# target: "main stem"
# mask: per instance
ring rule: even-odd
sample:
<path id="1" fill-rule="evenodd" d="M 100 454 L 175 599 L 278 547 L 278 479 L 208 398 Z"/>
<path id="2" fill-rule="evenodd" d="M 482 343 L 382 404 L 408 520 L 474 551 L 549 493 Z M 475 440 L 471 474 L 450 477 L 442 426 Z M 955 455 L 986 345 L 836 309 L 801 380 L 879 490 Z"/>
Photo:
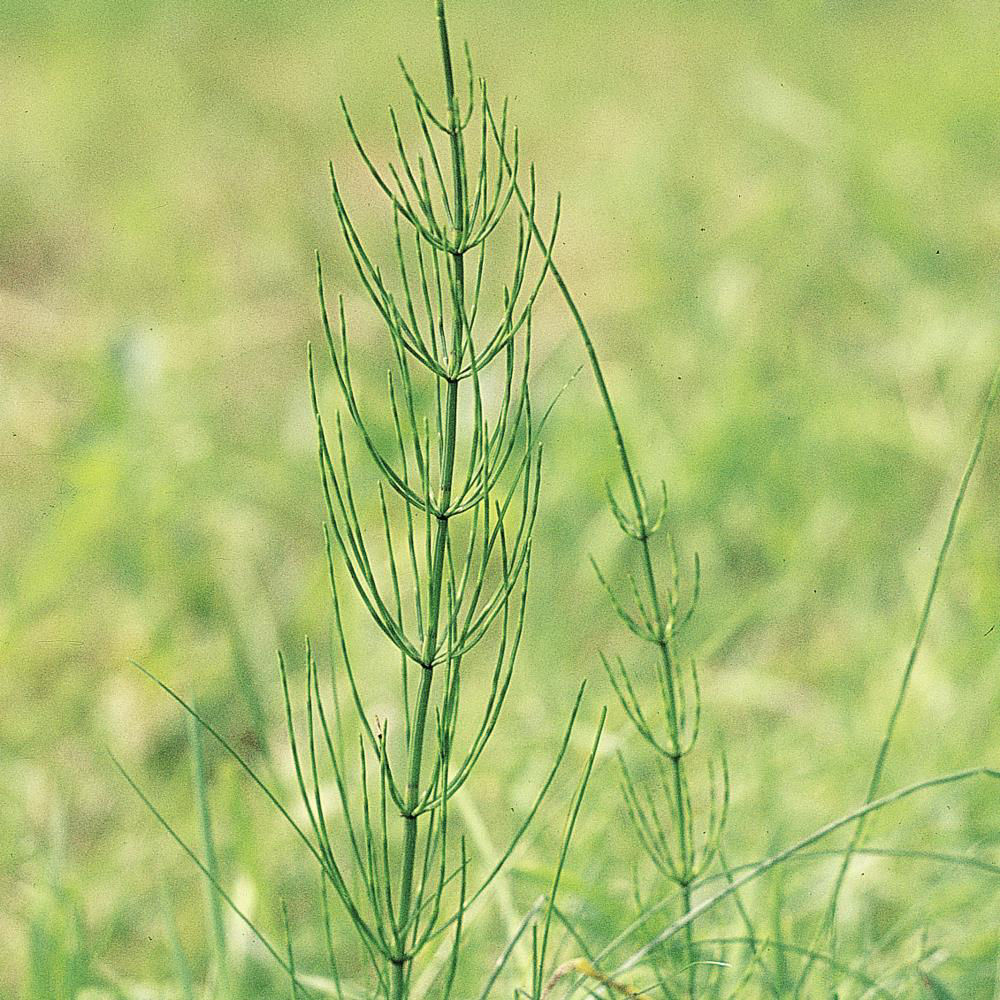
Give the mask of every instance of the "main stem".
<path id="1" fill-rule="evenodd" d="M 678 880 L 682 895 L 684 916 L 691 910 L 692 896 L 691 892 L 693 857 L 687 835 L 688 825 L 686 798 L 684 791 L 684 763 L 681 751 L 682 735 L 678 708 L 677 681 L 676 669 L 671 654 L 648 538 L 644 531 L 641 541 L 646 579 L 658 633 L 661 664 L 667 683 L 667 720 L 673 742 L 671 761 L 673 792 L 676 804 L 675 823 L 682 878 Z M 697 970 L 692 923 L 685 926 L 685 946 L 687 955 L 688 989 L 691 1000 L 695 1000 L 697 989 Z M 644 513 L 636 495 L 636 516 L 643 524 Z"/>
<path id="2" fill-rule="evenodd" d="M 403 817 L 404 833 L 402 865 L 399 888 L 399 926 L 403 928 L 391 966 L 391 1000 L 407 1000 L 412 956 L 408 953 L 405 939 L 409 928 L 415 924 L 411 913 L 414 873 L 418 832 L 418 818 L 415 813 L 419 800 L 423 753 L 433 677 L 433 661 L 439 632 L 449 530 L 448 508 L 451 498 L 456 453 L 459 386 L 457 374 L 461 366 L 465 299 L 464 250 L 452 253 L 454 263 L 452 296 L 453 324 L 452 351 L 452 375 L 447 385 L 437 524 L 430 577 L 428 623 L 423 651 L 421 679 L 417 697 L 406 788 L 406 811 Z M 464 157 L 454 83 L 454 76 L 443 0 L 436 0 L 437 14 L 448 108 L 451 152 L 454 186 L 454 225 L 459 234 L 463 230 L 467 212 L 463 165 Z"/>

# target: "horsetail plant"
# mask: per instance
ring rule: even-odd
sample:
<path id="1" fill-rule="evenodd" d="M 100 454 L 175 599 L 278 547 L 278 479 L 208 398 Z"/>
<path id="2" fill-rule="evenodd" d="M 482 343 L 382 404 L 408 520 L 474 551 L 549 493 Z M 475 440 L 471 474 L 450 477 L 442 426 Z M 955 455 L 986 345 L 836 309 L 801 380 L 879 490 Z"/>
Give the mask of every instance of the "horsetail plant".
<path id="1" fill-rule="evenodd" d="M 657 505 L 651 501 L 641 476 L 636 472 L 593 340 L 566 282 L 551 257 L 553 244 L 533 221 L 534 191 L 527 197 L 518 186 L 515 193 L 532 226 L 532 234 L 548 261 L 549 269 L 577 327 L 610 426 L 626 490 L 627 502 L 620 504 L 608 482 L 605 487 L 609 508 L 622 534 L 639 548 L 640 580 L 632 573 L 627 577 L 633 607 L 628 608 L 592 556 L 591 564 L 616 614 L 635 638 L 652 650 L 654 684 L 660 702 L 653 709 L 644 703 L 645 695 L 620 655 L 611 660 L 601 651 L 599 659 L 628 721 L 654 757 L 665 807 L 658 808 L 654 796 L 636 782 L 624 755 L 619 752 L 622 796 L 642 848 L 660 874 L 679 890 L 683 916 L 692 911 L 692 888 L 710 869 L 720 854 L 730 801 L 729 769 L 724 754 L 719 769 L 709 762 L 709 813 L 704 824 L 696 821 L 687 763 L 699 737 L 702 705 L 698 669 L 693 659 L 684 664 L 677 646 L 680 635 L 694 614 L 700 591 L 700 560 L 694 555 L 691 590 L 687 606 L 682 608 L 681 576 L 674 534 L 665 531 L 670 576 L 664 584 L 651 541 L 663 528 L 668 505 L 667 483 L 661 480 Z M 697 996 L 697 955 L 691 922 L 684 925 L 688 996 Z M 503 136 L 503 123 L 491 118 L 492 130 L 498 143 Z M 705 830 L 699 843 L 696 826 Z"/>
<path id="2" fill-rule="evenodd" d="M 318 289 L 328 356 L 343 406 L 378 475 L 379 528 L 384 548 L 381 573 L 355 502 L 354 474 L 339 413 L 331 433 L 323 414 L 311 348 L 309 372 L 327 517 L 326 544 L 337 639 L 360 726 L 360 809 L 352 807 L 345 780 L 346 760 L 333 743 L 311 650 L 307 650 L 308 765 L 294 751 L 297 780 L 327 879 L 346 910 L 369 956 L 381 992 L 393 1000 L 409 997 L 414 961 L 446 930 L 454 936 L 442 997 L 451 996 L 461 947 L 464 915 L 498 871 L 495 867 L 478 888 L 471 887 L 464 839 L 459 841 L 457 868 L 448 803 L 469 778 L 496 727 L 510 685 L 524 623 L 532 539 L 541 479 L 540 419 L 533 412 L 529 387 L 533 306 L 548 273 L 549 255 L 532 263 L 536 209 L 534 172 L 530 170 L 530 198 L 523 214 L 511 206 L 519 172 L 517 131 L 508 128 L 505 105 L 497 132 L 490 132 L 486 86 L 476 82 L 467 47 L 468 92 L 458 97 L 443 0 L 437 0 L 437 14 L 445 89 L 445 112 L 437 115 L 402 62 L 422 140 L 419 151 L 406 146 L 395 110 L 390 118 L 398 160 L 379 170 L 363 144 L 345 102 L 341 108 L 358 154 L 392 209 L 393 280 L 371 258 L 353 222 L 333 165 L 329 171 L 337 219 L 356 273 L 387 334 L 393 366 L 386 375 L 393 447 L 386 448 L 364 410 L 352 375 L 346 310 L 341 296 L 333 319 L 317 254 Z M 365 704 L 348 649 L 337 583 L 337 564 L 343 567 L 372 621 L 399 657 L 398 723 L 373 718 Z M 326 824 L 317 765 L 314 708 L 337 788 L 359 890 L 352 890 Z M 488 695 L 466 744 L 459 750 L 459 711 L 466 658 L 489 641 L 494 645 Z M 498 227 L 516 217 L 516 234 L 508 274 L 493 316 L 487 317 L 486 271 Z M 534 937 L 535 995 L 540 991 L 552 903 Z M 572 808 L 559 870 L 597 747 L 596 742 Z M 291 746 L 297 748 L 285 670 L 281 667 Z M 580 703 L 581 687 L 555 765 L 564 755 Z M 515 839 L 520 837 L 552 781 L 554 768 Z M 498 381 L 502 387 L 491 407 L 485 385 Z M 392 505 L 402 507 L 402 528 L 393 529 Z M 551 247 L 560 220 L 557 200 L 549 241 Z M 445 892 L 458 878 L 457 900 Z M 369 756 L 379 774 L 369 780 Z"/>
<path id="3" fill-rule="evenodd" d="M 619 752 L 623 798 L 638 839 L 657 871 L 680 890 L 684 914 L 691 909 L 691 886 L 708 871 L 718 854 L 729 808 L 729 773 L 723 756 L 720 786 L 709 763 L 709 812 L 700 844 L 697 838 L 695 813 L 686 761 L 697 743 L 701 719 L 701 697 L 697 667 L 693 659 L 685 668 L 677 646 L 680 633 L 692 617 L 698 597 L 700 566 L 695 556 L 693 590 L 687 609 L 681 611 L 680 578 L 674 535 L 667 533 L 671 577 L 664 586 L 657 577 L 650 540 L 661 527 L 668 500 L 664 483 L 659 511 L 652 513 L 641 478 L 627 479 L 635 508 L 630 517 L 621 510 L 609 486 L 607 492 L 610 508 L 621 531 L 639 545 L 644 584 L 642 588 L 632 574 L 628 577 L 635 609 L 627 610 L 594 561 L 594 568 L 617 614 L 635 636 L 652 648 L 658 704 L 651 711 L 621 656 L 611 662 L 602 652 L 599 657 L 625 714 L 642 741 L 652 750 L 666 809 L 658 808 L 655 796 L 635 781 L 624 755 Z M 687 925 L 685 946 L 689 996 L 697 996 L 697 961 L 692 925 Z M 659 728 L 653 710 L 661 716 Z"/>
<path id="4" fill-rule="evenodd" d="M 342 410 L 330 422 L 325 416 L 317 363 L 309 346 L 308 372 L 326 514 L 324 533 L 336 649 L 357 721 L 358 747 L 349 751 L 335 671 L 331 679 L 334 709 L 328 712 L 313 645 L 305 641 L 304 732 L 286 659 L 278 657 L 287 734 L 304 823 L 300 823 L 233 746 L 183 698 L 157 681 L 238 763 L 295 832 L 319 867 L 332 983 L 339 998 L 343 993 L 335 956 L 331 896 L 338 899 L 369 965 L 376 994 L 394 1000 L 411 997 L 414 965 L 428 948 L 450 936 L 450 956 L 437 995 L 447 1000 L 454 989 L 468 913 L 494 880 L 537 813 L 570 746 L 585 687 L 579 687 L 553 763 L 502 855 L 476 882 L 463 836 L 456 836 L 449 804 L 470 778 L 496 729 L 511 683 L 525 619 L 532 540 L 541 483 L 540 433 L 548 412 L 536 416 L 529 388 L 533 307 L 550 269 L 550 253 L 535 253 L 536 205 L 534 169 L 528 168 L 528 202 L 522 202 L 517 131 L 508 127 L 505 103 L 498 127 L 466 46 L 467 93 L 458 95 L 443 0 L 435 0 L 446 97 L 444 111 L 437 114 L 401 61 L 420 133 L 419 147 L 406 144 L 396 111 L 389 112 L 397 161 L 379 170 L 362 142 L 345 102 L 341 102 L 347 130 L 366 169 L 390 204 L 393 264 L 387 271 L 375 263 L 353 221 L 336 170 L 330 163 L 332 200 L 342 237 L 367 298 L 386 332 L 389 431 L 373 423 L 354 375 L 345 299 L 330 300 L 318 252 L 316 270 L 324 340 Z M 603 712 L 568 815 L 551 891 L 531 926 L 533 1000 L 543 995 L 558 886 L 603 729 Z M 290 978 L 295 997 L 311 994 L 296 966 L 286 919 L 286 954 L 270 943 L 223 889 L 217 870 L 198 857 L 126 774 L 145 804 L 202 871 L 216 893 L 250 928 Z M 344 619 L 342 571 L 369 620 L 393 650 L 387 659 L 369 653 L 363 671 L 355 667 Z M 360 513 L 360 480 L 348 444 L 352 431 L 378 476 L 376 519 L 367 528 Z M 398 708 L 388 719 L 376 716 L 363 689 L 396 659 Z M 488 663 L 485 699 L 469 720 L 463 712 L 463 677 L 475 652 Z M 496 271 L 502 229 L 511 248 L 506 279 Z M 547 244 L 553 243 L 560 218 L 557 198 Z"/>

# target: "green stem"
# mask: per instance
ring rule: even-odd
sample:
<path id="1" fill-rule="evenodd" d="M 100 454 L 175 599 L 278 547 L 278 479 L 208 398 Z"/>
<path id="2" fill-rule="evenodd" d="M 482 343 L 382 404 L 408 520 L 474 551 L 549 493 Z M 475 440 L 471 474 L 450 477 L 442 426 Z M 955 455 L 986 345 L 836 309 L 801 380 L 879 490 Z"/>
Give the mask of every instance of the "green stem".
<path id="1" fill-rule="evenodd" d="M 676 673 L 670 653 L 664 618 L 648 538 L 644 534 L 641 541 L 645 574 L 658 634 L 662 668 L 666 680 L 668 724 L 673 742 L 671 760 L 674 796 L 676 804 L 675 825 L 682 877 L 680 884 L 685 914 L 691 910 L 691 884 L 694 860 L 687 835 L 688 822 L 686 800 L 684 793 L 684 765 L 681 753 L 682 732 L 679 718 Z M 687 958 L 689 997 L 695 1000 L 697 989 L 697 969 L 692 924 L 685 927 L 685 947 Z M 635 504 L 637 523 L 644 524 L 644 512 L 636 495 Z"/>
<path id="2" fill-rule="evenodd" d="M 404 833 L 402 864 L 399 888 L 399 926 L 406 929 L 416 925 L 411 913 L 419 818 L 415 815 L 420 796 L 420 781 L 433 675 L 433 661 L 439 632 L 449 529 L 448 507 L 451 499 L 456 453 L 459 382 L 452 378 L 447 384 L 438 515 L 429 590 L 428 624 L 423 651 L 422 673 L 415 708 L 406 791 L 406 813 L 403 817 Z M 466 196 L 462 169 L 463 151 L 454 85 L 454 76 L 445 16 L 444 0 L 437 0 L 437 13 L 449 116 L 451 153 L 455 195 L 455 225 L 459 232 L 464 225 Z M 453 322 L 452 363 L 454 373 L 460 369 L 464 328 L 465 281 L 463 253 L 453 253 L 454 265 L 452 294 Z M 400 940 L 391 967 L 391 1000 L 404 1000 L 408 995 L 412 956 L 407 953 L 405 940 Z"/>

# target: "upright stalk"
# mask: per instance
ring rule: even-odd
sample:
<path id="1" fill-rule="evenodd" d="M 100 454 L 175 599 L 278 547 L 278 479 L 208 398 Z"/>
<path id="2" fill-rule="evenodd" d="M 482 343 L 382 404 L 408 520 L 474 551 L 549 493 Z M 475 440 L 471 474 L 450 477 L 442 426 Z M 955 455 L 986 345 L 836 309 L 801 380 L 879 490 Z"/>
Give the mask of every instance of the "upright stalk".
<path id="1" fill-rule="evenodd" d="M 682 894 L 684 916 L 692 909 L 691 885 L 694 879 L 694 859 L 690 853 L 687 832 L 691 818 L 685 793 L 686 779 L 683 753 L 681 747 L 683 738 L 677 704 L 677 674 L 670 652 L 670 641 L 661 603 L 647 534 L 643 533 L 640 539 L 645 574 L 651 605 L 654 611 L 661 666 L 667 689 L 667 721 L 672 749 L 669 757 L 672 776 L 674 803 L 676 812 L 674 825 L 678 854 L 682 861 L 682 868 L 676 880 Z M 691 1000 L 695 1000 L 697 989 L 697 971 L 693 932 L 693 926 L 690 922 L 685 928 L 685 948 L 687 957 L 688 989 Z M 642 509 L 638 501 L 635 506 L 636 517 L 642 517 Z"/>
<path id="2" fill-rule="evenodd" d="M 461 364 L 464 335 L 464 305 L 465 299 L 464 248 L 452 249 L 452 376 L 447 383 L 445 411 L 445 432 L 435 540 L 429 590 L 430 607 L 423 653 L 422 670 L 415 711 L 406 790 L 406 809 L 402 816 L 404 828 L 403 853 L 398 896 L 400 925 L 405 928 L 411 924 L 412 894 L 419 818 L 415 813 L 419 798 L 423 754 L 434 669 L 432 659 L 437 643 L 448 540 L 455 460 L 459 395 L 458 370 Z M 445 17 L 444 0 L 437 0 L 437 13 L 449 124 L 449 139 L 453 180 L 455 229 L 460 232 L 464 228 L 467 209 L 464 181 L 464 155 L 455 90 L 453 66 Z M 412 956 L 407 954 L 405 940 L 400 940 L 398 953 L 391 958 L 391 1000 L 403 1000 L 407 995 Z"/>
<path id="3" fill-rule="evenodd" d="M 968 487 L 979 460 L 994 407 L 1000 394 L 1000 367 L 993 375 L 981 415 L 976 439 L 962 475 L 931 577 L 914 638 L 902 674 L 898 690 L 875 761 L 866 794 L 865 805 L 874 801 L 880 790 L 885 766 L 899 719 L 905 703 L 915 666 L 923 644 L 944 564 L 950 548 Z M 858 818 L 841 861 L 821 923 L 812 945 L 813 953 L 808 956 L 795 987 L 795 996 L 800 997 L 815 963 L 815 949 L 824 935 L 834 936 L 839 901 L 850 865 L 863 840 L 869 817 L 867 813 Z"/>
<path id="4" fill-rule="evenodd" d="M 487 891 L 538 812 L 567 753 L 583 694 L 581 686 L 550 770 L 498 861 L 474 882 L 466 847 L 449 826 L 449 802 L 468 780 L 496 729 L 511 682 L 524 625 L 531 546 L 541 480 L 540 452 L 529 392 L 531 312 L 549 269 L 545 258 L 532 275 L 534 202 L 516 217 L 517 241 L 499 303 L 484 306 L 484 263 L 496 257 L 487 245 L 512 203 L 518 170 L 517 134 L 504 120 L 493 143 L 485 83 L 476 81 L 467 47 L 468 99 L 458 100 L 443 0 L 435 0 L 447 109 L 437 116 L 403 65 L 419 129 L 416 151 L 404 138 L 394 109 L 389 112 L 398 157 L 384 169 L 375 167 L 342 101 L 347 128 L 365 167 L 390 204 L 395 261 L 389 269 L 374 263 L 350 215 L 331 162 L 331 191 L 340 231 L 358 278 L 388 337 L 387 395 L 378 400 L 384 426 L 377 433 L 370 424 L 351 370 L 347 317 L 343 296 L 331 310 L 317 254 L 317 280 L 323 332 L 343 411 L 328 430 L 311 346 L 309 376 L 326 513 L 325 538 L 336 644 L 333 668 L 345 674 L 358 727 L 357 757 L 349 756 L 334 679 L 335 716 L 328 717 L 316 659 L 307 640 L 305 652 L 305 739 L 297 731 L 286 660 L 278 655 L 287 730 L 304 821 L 300 824 L 246 762 L 204 721 L 297 835 L 320 869 L 332 982 L 340 983 L 327 897 L 336 897 L 355 932 L 360 955 L 374 974 L 370 995 L 399 1000 L 409 998 L 415 962 L 447 934 L 452 950 L 438 1000 L 450 1000 L 462 955 L 467 909 Z M 366 678 L 355 671 L 341 613 L 341 570 L 382 639 L 396 649 L 400 699 L 386 716 L 375 716 L 367 703 Z M 344 424 L 362 444 L 378 475 L 375 532 L 361 518 Z M 479 688 L 487 693 L 473 712 L 459 711 L 466 660 L 474 650 L 490 649 Z M 563 840 L 553 895 L 597 749 L 599 727 Z M 486 371 L 504 390 L 487 405 L 480 382 Z M 468 173 L 466 132 L 479 105 L 480 118 L 468 141 L 474 170 Z M 287 962 L 268 946 L 298 988 L 291 952 Z M 332 790 L 337 802 L 333 811 L 323 799 Z M 554 901 L 550 900 L 545 927 L 551 924 Z"/>

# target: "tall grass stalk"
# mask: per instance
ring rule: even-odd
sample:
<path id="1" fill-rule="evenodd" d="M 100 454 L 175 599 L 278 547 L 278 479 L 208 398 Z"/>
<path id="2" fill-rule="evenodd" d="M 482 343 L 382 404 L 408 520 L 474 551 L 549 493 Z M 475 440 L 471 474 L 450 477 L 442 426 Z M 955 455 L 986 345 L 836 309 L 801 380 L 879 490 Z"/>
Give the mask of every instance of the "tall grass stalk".
<path id="1" fill-rule="evenodd" d="M 992 379 L 982 411 L 977 434 L 963 473 L 956 496 L 951 508 L 942 543 L 937 556 L 912 645 L 903 669 L 899 687 L 875 761 L 868 787 L 865 802 L 872 802 L 880 790 L 884 769 L 926 632 L 945 561 L 949 552 L 968 487 L 979 460 L 989 427 L 993 409 L 1000 391 L 1000 367 Z M 825 934 L 834 935 L 837 909 L 850 864 L 864 837 L 868 818 L 867 813 L 857 820 L 839 867 L 817 937 L 817 943 Z M 810 957 L 806 962 L 795 987 L 795 996 L 799 997 L 808 979 L 814 963 Z"/>

